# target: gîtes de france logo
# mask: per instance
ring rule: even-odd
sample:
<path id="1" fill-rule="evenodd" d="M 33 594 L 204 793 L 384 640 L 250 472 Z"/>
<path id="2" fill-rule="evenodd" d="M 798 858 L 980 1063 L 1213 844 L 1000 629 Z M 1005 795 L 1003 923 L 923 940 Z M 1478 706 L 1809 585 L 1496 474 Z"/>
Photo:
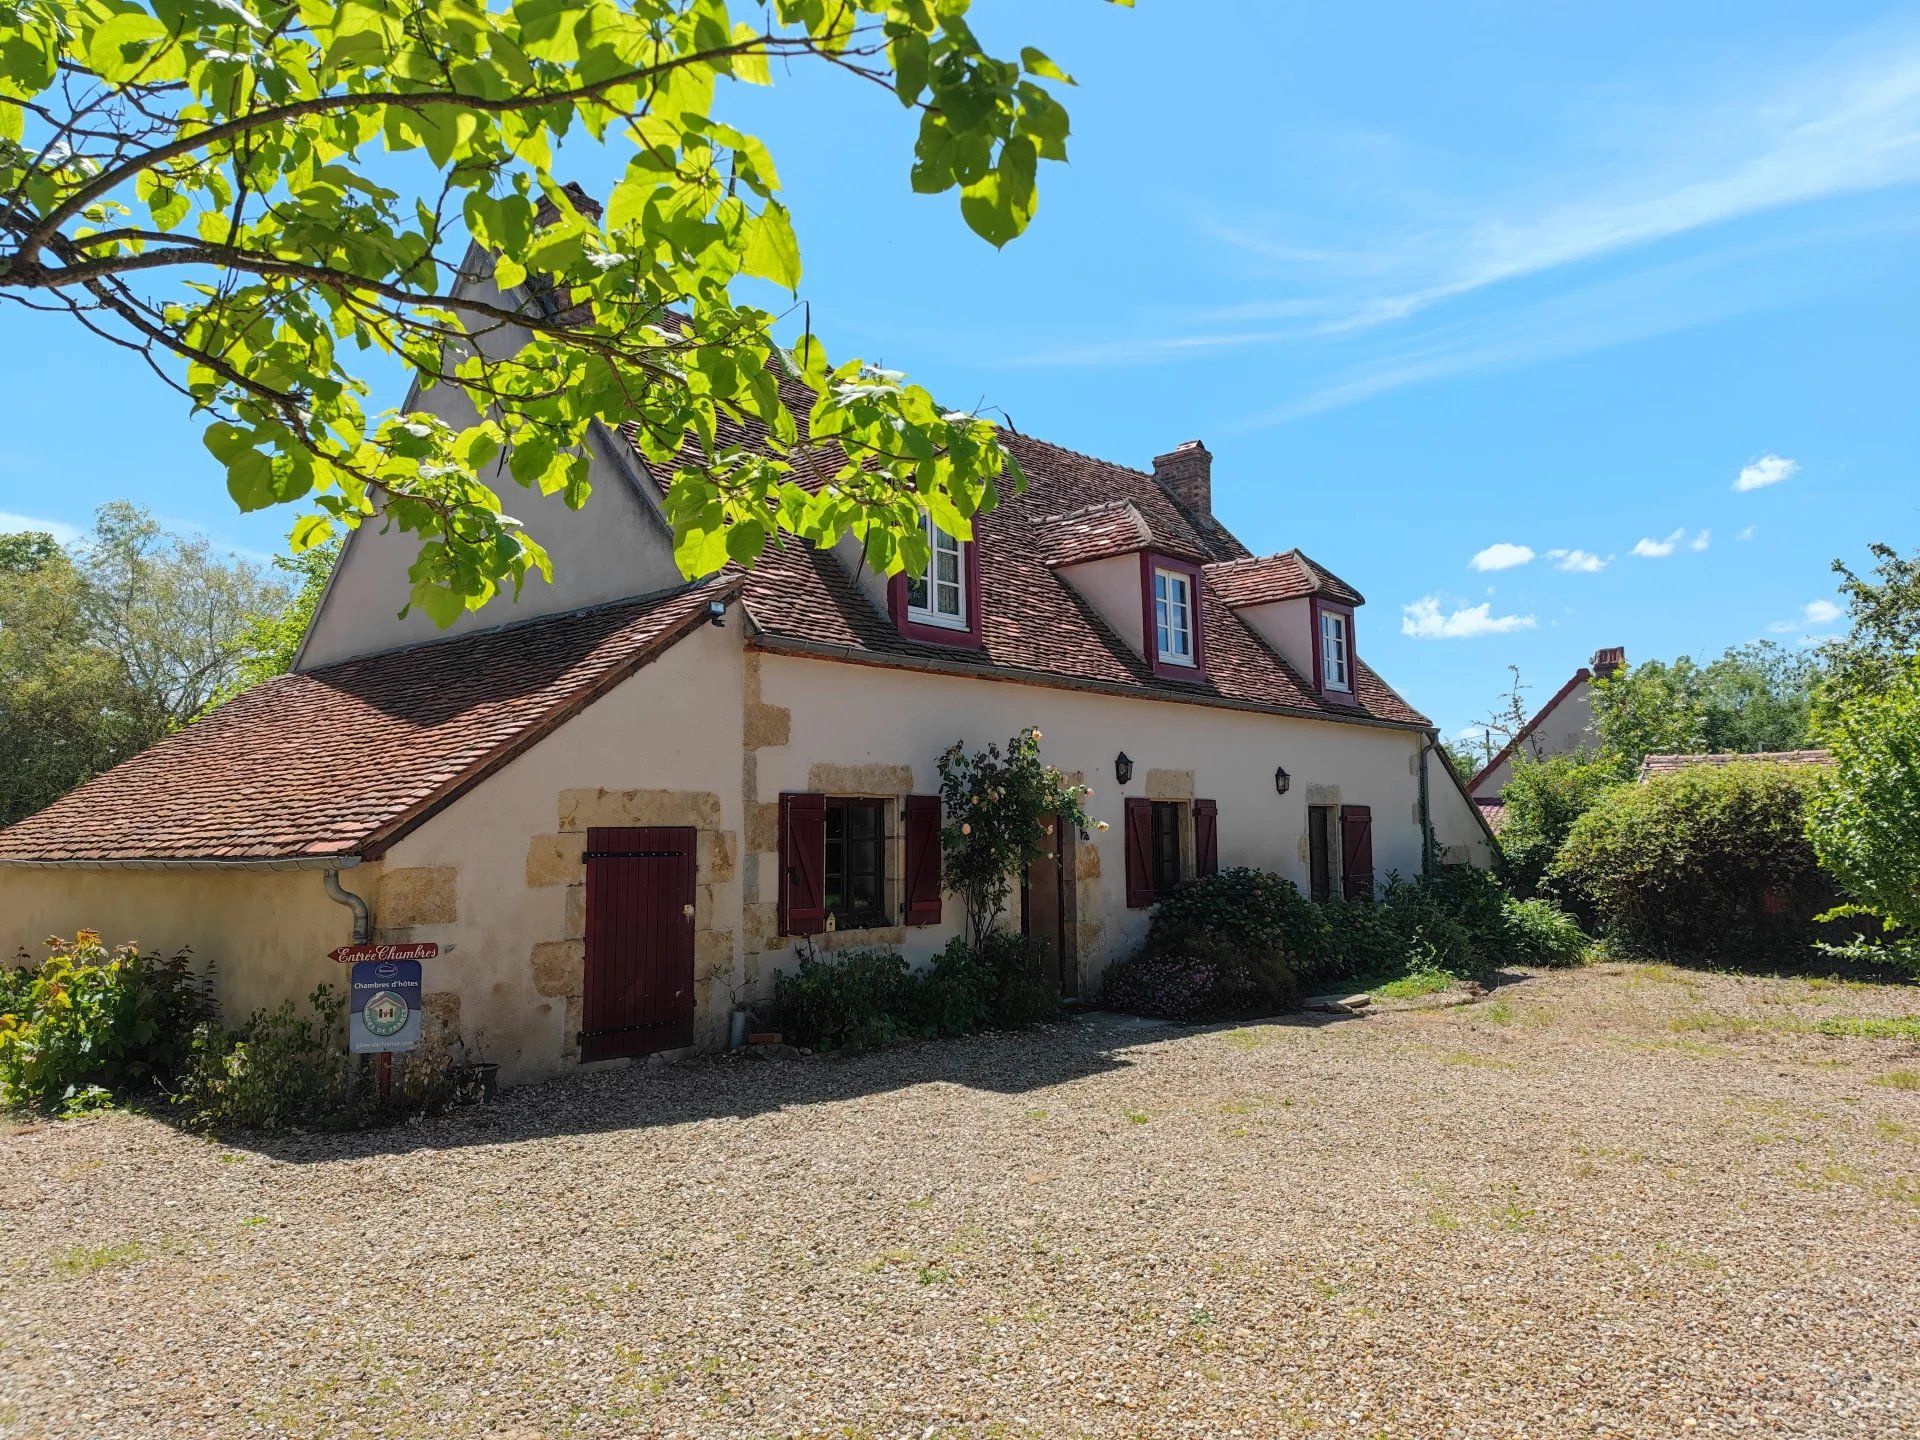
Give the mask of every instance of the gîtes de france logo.
<path id="1" fill-rule="evenodd" d="M 396 1034 L 405 1027 L 411 1011 L 403 998 L 391 991 L 381 991 L 367 999 L 362 1009 L 363 1022 L 368 1032 L 377 1037 L 387 1037 Z"/>

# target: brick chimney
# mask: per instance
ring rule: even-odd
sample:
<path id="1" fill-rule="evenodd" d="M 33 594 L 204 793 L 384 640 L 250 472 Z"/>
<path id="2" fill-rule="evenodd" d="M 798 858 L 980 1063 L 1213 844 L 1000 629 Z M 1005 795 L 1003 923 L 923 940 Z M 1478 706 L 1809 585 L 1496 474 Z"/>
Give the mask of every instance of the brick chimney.
<path id="1" fill-rule="evenodd" d="M 578 212 L 589 220 L 598 221 L 603 213 L 601 205 L 587 193 L 578 182 L 566 182 L 561 186 Z M 536 205 L 536 227 L 541 229 L 559 219 L 560 210 L 548 197 L 542 195 Z"/>
<path id="2" fill-rule="evenodd" d="M 1589 667 L 1594 676 L 1603 678 L 1612 676 L 1616 672 L 1625 668 L 1626 660 L 1624 647 L 1606 647 L 1595 650 Z"/>
<path id="3" fill-rule="evenodd" d="M 1153 474 L 1157 482 L 1191 511 L 1202 517 L 1211 517 L 1211 455 L 1202 441 L 1195 439 L 1182 443 L 1171 452 L 1154 457 Z"/>

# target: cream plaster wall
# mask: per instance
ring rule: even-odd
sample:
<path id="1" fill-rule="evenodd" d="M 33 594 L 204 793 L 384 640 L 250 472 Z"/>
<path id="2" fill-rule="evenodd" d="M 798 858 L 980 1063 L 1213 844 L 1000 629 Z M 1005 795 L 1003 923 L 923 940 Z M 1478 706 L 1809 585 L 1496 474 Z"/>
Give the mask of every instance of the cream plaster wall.
<path id="1" fill-rule="evenodd" d="M 1144 613 L 1140 554 L 1132 553 L 1058 568 L 1057 573 L 1094 607 L 1122 639 L 1138 653 L 1145 655 Z"/>
<path id="2" fill-rule="evenodd" d="M 1592 705 L 1594 688 L 1589 680 L 1581 680 L 1570 692 L 1542 712 L 1517 750 L 1537 760 L 1594 747 L 1597 743 Z M 1510 756 L 1476 778 L 1471 793 L 1483 797 L 1495 797 L 1502 793 L 1513 773 Z"/>
<path id="3" fill-rule="evenodd" d="M 327 952 L 352 940 L 352 912 L 325 895 L 322 871 L 269 871 L 257 869 L 109 870 L 0 866 L 0 958 L 11 959 L 20 948 L 41 959 L 44 939 L 85 928 L 99 931 L 107 945 L 136 941 L 143 950 L 166 955 L 190 945 L 196 967 L 213 962 L 224 1018 L 235 1023 L 257 1008 L 271 1008 L 287 997 L 303 998 L 322 982 L 344 985 L 343 968 L 328 959 Z M 381 867 L 370 863 L 341 872 L 344 886 L 357 893 L 373 894 Z"/>
<path id="4" fill-rule="evenodd" d="M 530 577 L 517 601 L 509 589 L 478 611 L 468 611 L 444 632 L 418 610 L 400 619 L 409 597 L 407 571 L 417 554 L 421 536 L 383 529 L 378 516 L 352 532 L 301 659 L 301 668 L 310 669 L 350 657 L 649 593 L 682 583 L 672 556 L 671 532 L 644 488 L 637 490 L 617 458 L 626 448 L 623 440 L 596 427 L 590 438 L 592 490 L 584 510 L 571 511 L 560 497 L 521 490 L 502 461 L 491 479 L 505 506 L 551 554 L 555 576 L 552 584 Z M 477 415 L 462 390 L 441 385 L 414 395 L 412 408 L 440 416 L 458 428 L 473 424 Z M 509 327 L 485 340 L 489 353 L 516 352 L 528 337 L 525 331 Z M 491 283 L 471 288 L 488 303 L 503 303 Z M 637 474 L 638 462 L 628 450 L 625 457 Z"/>
<path id="5" fill-rule="evenodd" d="M 1314 672 L 1314 641 L 1311 630 L 1311 606 L 1306 598 L 1237 608 L 1235 613 L 1280 654 L 1311 684 Z"/>
<path id="6" fill-rule="evenodd" d="M 709 934 L 728 933 L 725 942 L 703 941 L 696 972 L 724 972 L 697 990 L 696 1035 L 709 1044 L 720 1039 L 738 962 L 735 940 L 741 895 L 733 859 L 743 827 L 741 805 L 742 708 L 739 611 L 734 610 L 724 628 L 702 627 L 393 847 L 385 859 L 389 868 L 451 866 L 458 869 L 458 919 L 451 924 L 415 926 L 391 936 L 374 919 L 381 938 L 431 940 L 458 948 L 429 967 L 427 990 L 453 990 L 461 996 L 460 1026 L 470 1041 L 483 1032 L 485 1057 L 501 1062 L 503 1078 L 516 1083 L 564 1069 L 571 1040 L 567 999 L 536 987 L 533 948 L 578 938 L 578 915 L 569 915 L 570 886 L 530 873 L 531 842 L 565 828 L 559 809 L 563 790 L 667 790 L 717 796 L 720 830 L 735 837 L 722 865 L 703 852 L 695 883 L 712 888 L 700 901 L 710 912 Z M 695 823 L 665 814 L 658 823 Z"/>
<path id="7" fill-rule="evenodd" d="M 1125 907 L 1121 797 L 1156 794 L 1167 786 L 1218 802 L 1220 864 L 1261 866 L 1307 883 L 1306 810 L 1310 786 L 1318 803 L 1367 804 L 1374 813 L 1376 874 L 1418 874 L 1421 858 L 1416 761 L 1421 737 L 1407 731 L 1337 724 L 1024 685 L 762 654 L 757 658 L 760 700 L 790 712 L 789 743 L 754 752 L 758 802 L 763 810 L 783 792 L 813 789 L 822 763 L 868 768 L 885 795 L 937 792 L 937 755 L 957 739 L 971 747 L 1005 739 L 1025 724 L 1040 726 L 1045 759 L 1067 772 L 1081 771 L 1093 787 L 1090 812 L 1114 827 L 1080 846 L 1075 867 L 1084 878 L 1077 921 L 1099 925 L 1080 955 L 1084 991 L 1109 961 L 1132 950 L 1145 934 L 1147 912 Z M 916 962 L 929 957 L 959 930 L 959 902 L 947 898 L 943 925 L 888 932 Z M 751 885 L 767 898 L 777 893 L 776 861 L 763 830 L 764 844 L 750 845 Z M 792 942 L 780 941 L 759 970 L 759 988 L 771 987 L 771 970 L 793 964 Z M 1115 787 L 1113 760 L 1124 749 L 1136 764 L 1131 784 Z M 1288 795 L 1276 794 L 1272 773 L 1283 764 L 1293 776 Z"/>

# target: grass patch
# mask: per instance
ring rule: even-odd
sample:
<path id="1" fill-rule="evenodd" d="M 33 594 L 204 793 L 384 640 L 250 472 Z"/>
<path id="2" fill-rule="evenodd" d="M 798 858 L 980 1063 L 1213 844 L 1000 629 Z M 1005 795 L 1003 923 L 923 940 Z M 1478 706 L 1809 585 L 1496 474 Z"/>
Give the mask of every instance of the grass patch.
<path id="1" fill-rule="evenodd" d="M 1872 1079 L 1869 1083 L 1882 1087 L 1905 1091 L 1920 1091 L 1920 1072 L 1905 1070 L 1897 1070 Z"/>
<path id="2" fill-rule="evenodd" d="M 51 1266 L 58 1275 L 73 1276 L 92 1274 L 121 1265 L 134 1263 L 147 1257 L 149 1252 L 139 1241 L 129 1241 L 115 1245 L 100 1247 L 75 1246 L 55 1257 Z"/>
<path id="3" fill-rule="evenodd" d="M 1829 1036 L 1859 1038 L 1920 1039 L 1920 1016 L 1896 1017 L 1834 1017 L 1813 1022 L 1810 1028 L 1811 1032 Z"/>
<path id="4" fill-rule="evenodd" d="M 1920 1039 L 1920 1016 L 1878 1017 L 1830 1017 L 1814 1020 L 1778 1017 L 1760 1018 L 1728 1015 L 1706 1010 L 1694 1010 L 1675 1015 L 1669 1022 L 1669 1028 L 1676 1032 L 1713 1032 L 1729 1034 L 1780 1033 L 1818 1035 L 1836 1038 L 1902 1039 Z"/>
<path id="5" fill-rule="evenodd" d="M 1482 1018 L 1489 1023 L 1503 1026 L 1512 1023 L 1516 1016 L 1514 1008 L 1507 1000 L 1496 1000 L 1482 1007 Z"/>
<path id="6" fill-rule="evenodd" d="M 1151 1116 L 1149 1112 L 1136 1110 L 1129 1110 L 1124 1112 L 1126 1119 L 1131 1123 L 1137 1125 L 1144 1125 L 1150 1122 Z"/>
<path id="7" fill-rule="evenodd" d="M 1375 984 L 1367 984 L 1357 987 L 1379 1000 L 1411 999 L 1444 992 L 1453 984 L 1453 977 L 1440 969 L 1426 968 Z"/>

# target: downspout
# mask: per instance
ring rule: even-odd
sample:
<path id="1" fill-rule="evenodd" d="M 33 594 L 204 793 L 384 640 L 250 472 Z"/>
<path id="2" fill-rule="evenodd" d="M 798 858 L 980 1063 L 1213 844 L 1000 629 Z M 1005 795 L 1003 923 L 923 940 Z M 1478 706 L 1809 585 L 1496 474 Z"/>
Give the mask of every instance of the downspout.
<path id="1" fill-rule="evenodd" d="M 352 944 L 364 944 L 370 942 L 371 932 L 370 917 L 367 902 L 363 897 L 345 889 L 340 882 L 339 868 L 329 868 L 323 872 L 323 881 L 327 895 L 335 902 L 350 908 L 353 914 L 352 929 Z M 351 863 L 358 864 L 357 858 Z"/>
<path id="2" fill-rule="evenodd" d="M 1430 874 L 1436 850 L 1431 813 L 1428 762 L 1428 757 L 1435 744 L 1436 731 L 1422 732 L 1419 753 L 1418 776 L 1418 799 L 1420 823 L 1422 835 L 1422 876 Z"/>

